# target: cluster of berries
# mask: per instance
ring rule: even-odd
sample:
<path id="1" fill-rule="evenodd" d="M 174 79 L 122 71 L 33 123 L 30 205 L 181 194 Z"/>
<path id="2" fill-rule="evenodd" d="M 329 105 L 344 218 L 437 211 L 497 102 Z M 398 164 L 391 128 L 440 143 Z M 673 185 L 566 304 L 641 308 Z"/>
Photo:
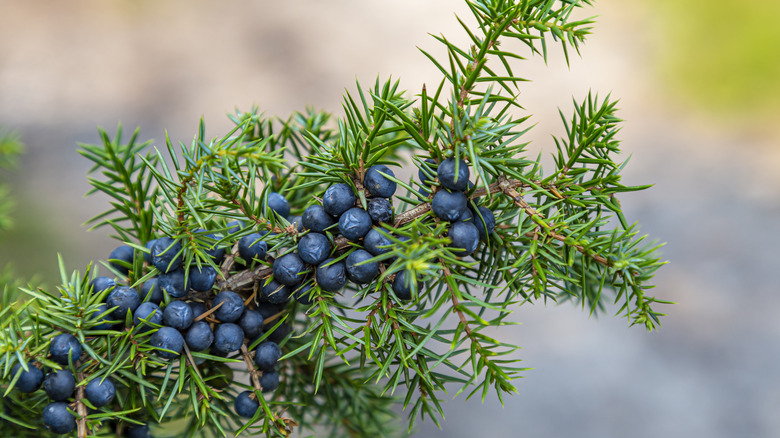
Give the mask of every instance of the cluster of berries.
<path id="1" fill-rule="evenodd" d="M 375 165 L 366 170 L 362 184 L 368 195 L 365 210 L 350 185 L 340 182 L 327 188 L 320 203 L 309 206 L 300 217 L 290 217 L 290 204 L 281 194 L 269 193 L 267 204 L 273 212 L 296 226 L 303 235 L 298 239 L 297 250 L 284 253 L 272 261 L 272 275 L 259 284 L 259 295 L 253 302 L 235 291 L 223 290 L 211 297 L 219 273 L 209 264 L 193 265 L 184 273 L 181 243 L 167 236 L 148 241 L 144 259 L 160 273 L 145 281 L 140 290 L 117 282 L 109 277 L 96 277 L 89 283 L 94 294 L 107 293 L 105 302 L 99 306 L 92 330 L 113 330 L 131 323 L 140 335 L 151 332 L 149 343 L 161 359 L 176 359 L 186 346 L 192 351 L 208 351 L 213 355 L 225 357 L 254 342 L 264 334 L 267 325 L 284 310 L 291 297 L 304 305 L 312 305 L 315 284 L 323 291 L 337 292 L 346 286 L 348 280 L 358 285 L 371 283 L 380 274 L 380 262 L 369 260 L 391 251 L 391 234 L 382 226 L 393 222 L 394 214 L 391 199 L 397 188 L 394 173 L 385 165 Z M 448 233 L 454 253 L 459 256 L 470 256 L 495 228 L 495 217 L 488 208 L 470 208 L 466 192 L 470 190 L 469 169 L 464 161 L 447 158 L 437 165 L 435 176 L 431 170 L 437 162 L 429 158 L 419 173 L 421 183 L 432 192 L 437 178 L 439 185 L 431 201 L 432 210 L 437 219 L 451 223 Z M 46 428 L 55 433 L 68 433 L 76 427 L 75 418 L 68 409 L 68 401 L 73 395 L 78 383 L 68 368 L 81 358 L 82 346 L 72 334 L 62 333 L 53 337 L 50 344 L 51 360 L 64 366 L 62 370 L 49 372 L 44 381 L 43 371 L 31 361 L 25 371 L 18 363 L 13 370 L 17 390 L 32 393 L 42 385 L 52 401 L 44 410 L 43 419 Z M 283 324 L 261 341 L 253 353 L 263 392 L 273 391 L 280 385 L 276 366 L 283 353 L 278 343 L 291 331 L 289 325 Z M 233 258 L 231 271 L 249 269 L 268 259 L 268 241 L 276 236 L 266 231 L 242 236 L 237 243 L 237 258 Z M 84 394 L 92 408 L 107 406 L 115 398 L 116 388 L 110 376 L 99 376 L 86 383 Z M 135 249 L 124 244 L 111 252 L 109 262 L 117 272 L 127 276 L 134 263 Z M 234 409 L 239 416 L 252 418 L 260 407 L 254 391 L 244 391 L 235 398 Z M 195 230 L 213 244 L 206 251 L 216 266 L 223 266 L 227 249 L 215 244 L 228 240 L 204 230 Z M 412 299 L 412 282 L 407 279 L 406 271 L 401 270 L 392 278 L 392 291 L 399 300 Z M 336 255 L 334 244 L 339 235 L 352 243 L 353 249 L 343 258 Z M 129 428 L 126 437 L 151 437 L 147 425 Z M 228 236 L 238 233 L 244 227 L 239 221 L 227 225 Z M 392 238 L 404 242 L 404 236 Z"/>
<path id="2" fill-rule="evenodd" d="M 77 385 L 74 375 L 68 368 L 78 361 L 82 353 L 82 346 L 76 337 L 68 333 L 62 333 L 53 337 L 49 345 L 50 360 L 62 366 L 61 370 L 48 370 L 44 378 L 44 371 L 33 361 L 28 362 L 25 370 L 18 362 L 12 369 L 12 375 L 17 377 L 15 389 L 24 393 L 32 393 L 36 391 L 42 386 L 51 402 L 43 408 L 42 419 L 46 428 L 53 433 L 62 434 L 72 432 L 76 427 L 76 419 L 68 409 L 69 405 L 68 401 L 72 399 Z M 116 388 L 112 378 L 105 376 L 93 376 L 84 387 L 84 396 L 90 408 L 99 408 L 107 405 L 113 401 L 116 395 Z M 143 438 L 150 437 L 147 424 L 128 428 L 126 436 L 130 438 Z"/>
<path id="3" fill-rule="evenodd" d="M 368 284 L 380 274 L 380 263 L 368 260 L 391 251 L 392 244 L 386 231 L 380 231 L 382 224 L 392 223 L 394 215 L 391 199 L 397 188 L 394 172 L 384 165 L 375 165 L 366 170 L 362 184 L 369 196 L 364 210 L 351 186 L 344 183 L 332 184 L 324 193 L 321 205 L 315 204 L 308 207 L 304 212 L 301 219 L 302 226 L 309 231 L 299 240 L 297 255 L 291 253 L 276 261 L 289 258 L 279 269 L 280 273 L 288 267 L 295 268 L 288 271 L 290 281 L 303 278 L 309 270 L 305 265 L 315 266 L 314 279 L 322 290 L 333 292 L 341 290 L 349 280 L 358 285 Z M 342 236 L 359 247 L 353 250 L 342 260 L 330 257 L 333 247 L 325 232 Z M 406 280 L 405 271 L 401 271 L 393 278 L 392 289 L 397 298 L 403 300 L 411 299 L 411 286 Z M 276 262 L 274 268 L 274 277 L 278 279 Z"/>
<path id="4" fill-rule="evenodd" d="M 432 211 L 437 218 L 450 223 L 447 236 L 452 240 L 451 246 L 455 255 L 463 257 L 473 254 L 481 240 L 485 241 L 495 227 L 495 217 L 492 211 L 486 207 L 473 208 L 468 201 L 466 192 L 473 189 L 473 184 L 469 182 L 470 172 L 468 167 L 464 161 L 453 158 L 447 158 L 438 165 L 435 176 L 438 180 L 441 187 L 435 193 L 431 202 Z M 420 168 L 418 176 L 425 187 L 432 188 L 434 174 L 425 168 Z M 434 159 L 429 159 L 424 162 L 429 165 L 436 165 Z"/>

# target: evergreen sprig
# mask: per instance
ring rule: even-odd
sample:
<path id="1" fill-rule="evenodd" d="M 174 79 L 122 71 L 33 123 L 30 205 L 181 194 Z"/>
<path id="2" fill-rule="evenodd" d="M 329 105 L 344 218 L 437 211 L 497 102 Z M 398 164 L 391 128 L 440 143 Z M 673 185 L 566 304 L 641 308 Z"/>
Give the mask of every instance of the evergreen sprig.
<path id="1" fill-rule="evenodd" d="M 122 285 L 137 287 L 164 276 L 168 268 L 153 261 L 161 253 L 154 242 L 169 238 L 166 249 L 182 260 L 186 285 L 195 271 L 213 267 L 219 276 L 213 289 L 176 296 L 165 288 L 161 306 L 181 298 L 214 306 L 195 320 L 218 324 L 215 293 L 228 290 L 238 293 L 248 307 L 270 299 L 264 290 L 277 280 L 276 261 L 297 252 L 305 234 L 299 214 L 323 202 L 325 190 L 335 184 L 345 184 L 358 196 L 354 206 L 365 210 L 372 195 L 365 181 L 370 168 L 400 188 L 394 218 L 375 229 L 390 242 L 389 250 L 361 263 L 379 263 L 379 275 L 367 284 L 350 283 L 337 293 L 319 284 L 312 272 L 338 265 L 363 247 L 330 227 L 323 232 L 331 246 L 330 260 L 303 272 L 307 279 L 292 301 L 265 315 L 265 332 L 229 355 L 189 350 L 187 343 L 173 361 L 164 356 L 174 352 L 150 341 L 161 328 L 151 317 L 136 322 L 131 311 L 111 329 L 96 329 L 112 311 L 103 305 L 111 289 L 96 291 L 96 268 L 68 276 L 61 261 L 62 285 L 56 291 L 28 288 L 29 302 L 3 303 L 0 365 L 9 409 L 0 416 L 32 437 L 37 424 L 22 412 L 38 412 L 46 399 L 40 391 L 27 396 L 13 390 L 22 371 L 12 372 L 16 364 L 73 370 L 78 383 L 71 409 L 78 421 L 77 435 L 107 436 L 142 422 L 158 423 L 191 436 L 260 433 L 270 436 L 289 436 L 295 428 L 337 436 L 389 436 L 401 433 L 389 427 L 395 402 L 408 409 L 409 429 L 426 416 L 440 425 L 444 393 L 484 398 L 493 390 L 500 398 L 518 391 L 512 382 L 523 374 L 515 345 L 502 341 L 494 328 L 512 324 L 508 317 L 521 305 L 541 300 L 578 302 L 592 313 L 607 310 L 609 301 L 632 323 L 655 329 L 661 315 L 654 306 L 667 303 L 648 295 L 654 273 L 663 265 L 655 245 L 624 217 L 618 195 L 650 187 L 622 185 L 617 102 L 589 94 L 581 103 L 575 100 L 572 118 L 561 115 L 566 135 L 555 139 L 554 168 L 548 174 L 526 151 L 525 135 L 532 127 L 518 95 L 523 78 L 514 73 L 526 57 L 505 47 L 515 40 L 546 60 L 551 43 L 559 44 L 567 61 L 571 47 L 578 51 L 595 21 L 576 17 L 589 0 L 467 0 L 471 19 L 459 20 L 470 42 L 460 47 L 442 35 L 434 37 L 448 52 L 443 61 L 423 51 L 442 75 L 432 94 L 425 85 L 415 97 L 400 89 L 399 81 L 386 80 L 344 95 L 343 118 L 309 109 L 284 119 L 265 116 L 256 108 L 228 116 L 236 126 L 223 136 L 209 139 L 202 119 L 191 143 L 175 145 L 167 136 L 163 151 L 137 141 L 138 131 L 122 143 L 120 126 L 112 140 L 102 129 L 100 145 L 82 145 L 80 152 L 94 163 L 91 192 L 101 191 L 112 198 L 110 209 L 88 221 L 95 226 L 111 226 L 117 238 L 134 250 L 132 262 L 104 264 Z M 451 225 L 433 212 L 432 201 L 444 189 L 436 168 L 447 159 L 470 169 L 475 179 L 464 195 L 485 237 L 472 254 L 465 256 L 452 244 Z M 284 352 L 275 371 L 282 377 L 277 391 L 265 393 L 265 372 L 254 366 L 252 353 L 268 340 L 278 344 Z M 58 332 L 72 333 L 85 348 L 81 357 L 65 366 L 47 357 L 52 337 Z M 84 396 L 85 383 L 96 376 L 112 376 L 117 386 L 117 402 L 96 410 Z M 253 416 L 243 421 L 234 416 L 232 402 L 244 390 L 259 404 Z M 236 242 L 254 236 L 268 248 L 266 256 L 254 261 L 246 259 Z M 398 165 L 408 156 L 421 177 L 400 177 L 380 165 Z M 280 193 L 291 205 L 290 215 L 280 213 L 271 200 Z M 396 287 L 409 287 L 411 298 L 399 297 Z M 487 229 L 488 213 L 495 216 L 495 229 Z M 224 260 L 213 255 L 220 248 L 228 249 Z"/>

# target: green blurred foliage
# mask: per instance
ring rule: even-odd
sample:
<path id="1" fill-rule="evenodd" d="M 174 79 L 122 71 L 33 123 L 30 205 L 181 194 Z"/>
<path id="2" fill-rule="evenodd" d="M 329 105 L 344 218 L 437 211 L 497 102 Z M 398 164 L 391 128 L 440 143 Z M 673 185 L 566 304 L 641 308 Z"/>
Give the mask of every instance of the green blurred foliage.
<path id="1" fill-rule="evenodd" d="M 755 117 L 770 116 L 780 110 L 780 28 L 771 18 L 780 18 L 780 0 L 660 0 L 658 4 L 659 19 L 664 29 L 663 62 L 658 66 L 662 69 L 663 79 L 685 98 L 693 101 L 709 112 L 745 119 Z"/>

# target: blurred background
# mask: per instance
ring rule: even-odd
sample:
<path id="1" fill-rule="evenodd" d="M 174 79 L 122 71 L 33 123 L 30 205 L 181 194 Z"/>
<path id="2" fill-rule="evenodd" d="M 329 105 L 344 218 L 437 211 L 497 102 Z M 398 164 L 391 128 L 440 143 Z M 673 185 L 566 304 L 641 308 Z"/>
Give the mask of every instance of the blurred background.
<path id="1" fill-rule="evenodd" d="M 501 337 L 525 347 L 518 354 L 531 370 L 517 384 L 519 392 L 502 407 L 492 394 L 486 401 L 455 399 L 446 402 L 443 430 L 427 422 L 417 429 L 420 437 L 524 436 L 529 437 L 780 437 L 780 335 L 777 250 L 780 238 L 780 27 L 767 24 L 780 15 L 780 3 L 773 0 L 657 0 L 601 0 L 586 15 L 599 15 L 594 33 L 568 68 L 559 50 L 546 63 L 533 58 L 516 71 L 534 81 L 524 86 L 521 103 L 534 116 L 533 149 L 550 150 L 550 135 L 562 132 L 557 110 L 570 114 L 572 96 L 582 99 L 589 90 L 620 99 L 625 157 L 632 156 L 623 178 L 628 185 L 654 183 L 653 189 L 620 198 L 628 218 L 657 240 L 668 242 L 663 255 L 670 263 L 658 274 L 656 296 L 679 303 L 662 309 L 667 313 L 658 332 L 649 333 L 607 313 L 596 318 L 571 305 L 523 306 L 514 319 L 523 324 L 501 332 Z M 343 90 L 393 75 L 412 93 L 436 82 L 437 72 L 415 47 L 442 53 L 427 32 L 461 38 L 453 11 L 466 18 L 465 7 L 450 0 L 348 0 L 280 2 L 237 0 L 233 2 L 124 0 L 0 0 L 0 128 L 15 131 L 27 147 L 16 169 L 0 173 L 16 200 L 13 230 L 0 235 L 0 267 L 12 262 L 19 276 L 36 276 L 49 285 L 57 284 L 56 253 L 63 253 L 69 269 L 83 269 L 90 260 L 104 259 L 115 245 L 103 230 L 88 232 L 82 223 L 105 208 L 106 197 L 86 197 L 88 162 L 76 153 L 77 142 L 97 143 L 97 125 L 113 131 L 119 121 L 129 130 L 140 125 L 142 139 L 189 141 L 203 115 L 210 136 L 222 135 L 231 124 L 224 114 L 256 104 L 268 114 L 284 116 L 307 105 L 339 113 Z"/>

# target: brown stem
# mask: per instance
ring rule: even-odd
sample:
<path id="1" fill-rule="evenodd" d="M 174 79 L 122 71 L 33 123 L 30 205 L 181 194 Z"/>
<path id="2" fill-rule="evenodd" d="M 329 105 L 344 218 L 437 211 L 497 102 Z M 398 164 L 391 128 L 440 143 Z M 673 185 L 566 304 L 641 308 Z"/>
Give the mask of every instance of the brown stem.
<path id="1" fill-rule="evenodd" d="M 245 344 L 242 344 L 241 349 L 242 357 L 246 365 L 252 381 L 256 392 L 262 392 L 262 387 L 260 383 L 260 378 L 256 369 L 254 365 L 251 357 Z"/>
<path id="2" fill-rule="evenodd" d="M 555 225 L 544 221 L 544 215 L 538 212 L 525 201 L 520 193 L 516 191 L 511 180 L 506 179 L 503 175 L 499 177 L 498 185 L 501 191 L 513 201 L 518 207 L 523 208 L 530 218 L 552 238 L 561 242 L 572 246 L 581 253 L 590 257 L 597 262 L 606 266 L 610 265 L 609 261 L 605 258 L 587 249 L 581 244 L 566 242 L 566 236 L 554 232 Z M 534 237 L 535 232 L 526 233 L 526 237 Z"/>
<path id="3" fill-rule="evenodd" d="M 76 397 L 76 410 L 79 416 L 77 423 L 77 434 L 79 438 L 87 438 L 87 427 L 86 423 L 87 411 L 86 405 L 82 401 L 85 397 L 85 387 L 86 386 L 82 385 L 77 388 Z M 84 380 L 84 375 L 81 371 L 77 375 L 78 381 L 80 382 Z"/>
<path id="4" fill-rule="evenodd" d="M 457 314 L 459 318 L 460 322 L 463 326 L 466 333 L 469 338 L 479 346 L 479 342 L 473 337 L 472 332 L 464 313 L 459 309 L 460 303 L 454 291 L 450 285 L 447 281 L 447 287 L 450 292 L 451 300 L 453 304 L 453 308 Z M 443 272 L 445 277 L 449 277 L 452 275 L 450 270 L 448 266 L 440 259 L 441 264 L 442 262 Z"/>

